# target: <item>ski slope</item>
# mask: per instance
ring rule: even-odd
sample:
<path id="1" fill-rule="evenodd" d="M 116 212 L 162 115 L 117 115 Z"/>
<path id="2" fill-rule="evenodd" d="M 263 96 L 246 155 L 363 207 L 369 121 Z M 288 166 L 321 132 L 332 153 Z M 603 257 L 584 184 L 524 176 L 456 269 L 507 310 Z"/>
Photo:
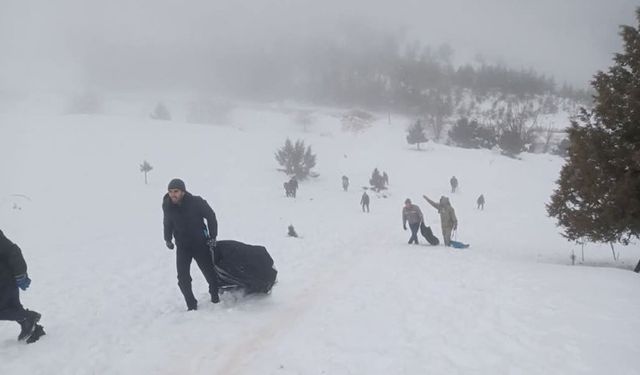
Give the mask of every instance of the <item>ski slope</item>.
<path id="1" fill-rule="evenodd" d="M 573 250 L 580 260 L 580 247 L 565 241 L 544 211 L 563 161 L 555 156 L 523 154 L 521 160 L 507 158 L 494 151 L 458 149 L 430 142 L 419 152 L 405 143 L 405 129 L 410 119 L 381 117 L 372 127 L 357 133 L 342 131 L 338 110 L 318 109 L 306 129 L 294 121 L 294 113 L 279 107 L 248 105 L 236 108 L 225 122 L 211 125 L 149 119 L 140 106 L 123 102 L 103 115 L 64 115 L 10 110 L 0 114 L 0 229 L 23 249 L 33 283 L 21 296 L 24 306 L 41 312 L 47 335 L 34 345 L 17 343 L 18 325 L 0 321 L 0 374 L 589 374 L 637 374 L 640 355 L 637 334 L 640 330 L 640 277 L 630 271 L 640 256 L 639 246 L 617 247 L 621 259 L 614 263 L 608 246 L 586 245 L 584 265 L 571 266 L 569 256 Z M 194 263 L 191 270 L 200 310 L 188 313 L 176 284 L 174 252 L 164 248 L 161 203 L 169 179 L 182 177 L 191 193 L 202 196 L 213 206 L 219 221 L 219 238 L 267 246 L 279 271 L 278 283 L 270 296 L 240 298 L 226 293 L 219 305 L 210 304 L 204 279 Z M 425 194 L 434 199 L 448 194 L 459 218 L 458 240 L 472 244 L 470 249 L 456 250 L 439 246 L 408 246 L 409 233 L 402 230 L 401 208 L 407 196 L 420 206 L 435 234 L 442 240 L 437 212 L 420 197 Z M 287 137 L 304 139 L 317 155 L 316 178 L 301 182 L 296 199 L 285 198 L 282 184 L 287 177 L 279 171 L 273 155 Z M 359 199 L 374 167 L 390 174 L 390 189 L 383 194 L 371 194 L 371 214 L 361 213 Z M 147 186 L 138 167 L 145 159 L 153 165 Z M 459 193 L 449 194 L 449 179 L 454 174 L 460 182 Z M 484 212 L 475 209 L 475 199 L 483 192 L 487 201 Z M 287 238 L 287 225 L 293 224 L 301 238 Z M 341 175 L 350 177 L 350 190 L 342 192 Z"/>

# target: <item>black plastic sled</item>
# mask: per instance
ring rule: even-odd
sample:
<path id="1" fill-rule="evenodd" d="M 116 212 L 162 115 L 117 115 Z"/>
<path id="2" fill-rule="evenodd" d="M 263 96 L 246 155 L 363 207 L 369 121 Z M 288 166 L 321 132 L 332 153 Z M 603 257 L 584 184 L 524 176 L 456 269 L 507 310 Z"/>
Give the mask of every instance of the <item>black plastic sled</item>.
<path id="1" fill-rule="evenodd" d="M 242 289 L 245 294 L 264 293 L 269 293 L 276 281 L 277 271 L 274 266 L 273 260 L 267 251 L 265 247 L 245 244 L 237 241 L 227 240 L 222 240 L 217 242 L 214 252 L 214 262 L 218 276 L 220 291 Z"/>
<path id="2" fill-rule="evenodd" d="M 425 225 L 423 221 L 420 227 L 420 231 L 423 237 L 427 240 L 430 245 L 436 245 L 440 244 L 438 239 L 433 233 L 430 227 Z"/>

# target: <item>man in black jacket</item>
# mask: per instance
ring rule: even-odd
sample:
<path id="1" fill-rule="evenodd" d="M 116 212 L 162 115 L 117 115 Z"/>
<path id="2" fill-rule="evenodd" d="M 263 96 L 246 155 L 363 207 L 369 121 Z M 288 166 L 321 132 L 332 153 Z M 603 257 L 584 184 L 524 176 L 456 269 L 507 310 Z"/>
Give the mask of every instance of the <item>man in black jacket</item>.
<path id="1" fill-rule="evenodd" d="M 37 341 L 39 337 L 45 334 L 42 326 L 37 324 L 41 317 L 41 314 L 23 308 L 19 298 L 19 289 L 26 290 L 31 282 L 27 274 L 27 266 L 20 248 L 4 236 L 0 230 L 0 320 L 14 321 L 20 324 L 21 328 L 18 340 L 25 340 L 28 344 Z"/>
<path id="2" fill-rule="evenodd" d="M 168 186 L 168 193 L 164 196 L 162 206 L 164 214 L 164 237 L 166 245 L 169 249 L 175 248 L 171 238 L 175 238 L 177 247 L 176 258 L 178 285 L 185 299 L 188 310 L 197 310 L 197 301 L 193 293 L 191 284 L 190 267 L 192 259 L 194 258 L 208 283 L 212 303 L 219 303 L 217 276 L 212 259 L 212 252 L 215 247 L 217 234 L 217 220 L 214 212 L 207 202 L 201 197 L 193 195 L 186 191 L 184 182 L 179 179 L 173 179 Z M 203 219 L 207 219 L 207 225 L 205 226 Z"/>

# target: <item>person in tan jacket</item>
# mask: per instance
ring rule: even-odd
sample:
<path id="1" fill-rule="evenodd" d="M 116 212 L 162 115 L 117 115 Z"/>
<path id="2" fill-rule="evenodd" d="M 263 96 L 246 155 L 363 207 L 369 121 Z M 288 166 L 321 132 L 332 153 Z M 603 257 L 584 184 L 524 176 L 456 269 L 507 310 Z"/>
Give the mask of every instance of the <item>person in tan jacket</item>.
<path id="1" fill-rule="evenodd" d="M 450 203 L 449 198 L 441 196 L 439 203 L 434 202 L 425 195 L 422 197 L 435 208 L 437 209 L 439 214 L 440 214 L 442 231 L 445 246 L 450 246 L 451 236 L 452 231 L 457 229 L 457 219 L 453 208 Z"/>

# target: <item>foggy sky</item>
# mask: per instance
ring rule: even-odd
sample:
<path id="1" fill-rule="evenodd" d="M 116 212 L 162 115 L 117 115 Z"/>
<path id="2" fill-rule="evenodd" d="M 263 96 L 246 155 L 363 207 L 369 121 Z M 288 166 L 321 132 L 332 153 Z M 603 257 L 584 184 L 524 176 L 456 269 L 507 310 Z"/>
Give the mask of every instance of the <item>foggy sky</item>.
<path id="1" fill-rule="evenodd" d="M 183 76 L 172 73 L 195 74 L 217 59 L 246 61 L 253 51 L 266 48 L 276 42 L 285 43 L 340 33 L 345 24 L 352 22 L 403 35 L 408 41 L 417 40 L 435 46 L 446 43 L 455 49 L 454 63 L 472 62 L 480 53 L 487 62 L 500 62 L 512 68 L 533 68 L 539 72 L 551 75 L 560 83 L 565 81 L 584 89 L 594 73 L 609 66 L 613 53 L 621 49 L 618 25 L 623 24 L 636 25 L 634 13 L 637 3 L 630 0 L 456 0 L 447 1 L 419 0 L 377 1 L 373 0 L 299 0 L 225 0 L 221 1 L 135 0 L 86 1 L 78 0 L 0 0 L 0 89 L 85 89 L 97 71 L 107 80 L 127 80 L 131 89 L 155 89 L 147 86 L 150 80 L 158 81 L 158 86 L 169 85 Z"/>

